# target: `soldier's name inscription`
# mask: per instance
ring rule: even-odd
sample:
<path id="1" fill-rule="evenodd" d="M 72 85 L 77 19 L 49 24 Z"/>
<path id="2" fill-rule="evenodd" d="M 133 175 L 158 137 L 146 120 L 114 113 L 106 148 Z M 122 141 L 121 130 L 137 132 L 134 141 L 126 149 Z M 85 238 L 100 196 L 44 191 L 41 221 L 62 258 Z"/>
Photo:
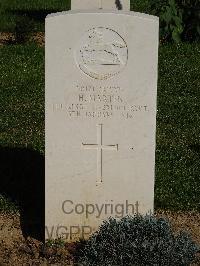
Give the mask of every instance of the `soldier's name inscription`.
<path id="1" fill-rule="evenodd" d="M 84 117 L 85 118 L 106 118 L 121 117 L 125 119 L 132 119 L 139 114 L 148 112 L 148 106 L 144 103 L 137 104 L 137 101 L 133 102 L 127 98 L 124 92 L 124 89 L 119 86 L 92 86 L 76 85 L 70 97 L 63 99 L 63 103 L 53 103 L 52 107 L 54 111 L 62 111 L 66 112 L 66 115 L 72 119 Z"/>

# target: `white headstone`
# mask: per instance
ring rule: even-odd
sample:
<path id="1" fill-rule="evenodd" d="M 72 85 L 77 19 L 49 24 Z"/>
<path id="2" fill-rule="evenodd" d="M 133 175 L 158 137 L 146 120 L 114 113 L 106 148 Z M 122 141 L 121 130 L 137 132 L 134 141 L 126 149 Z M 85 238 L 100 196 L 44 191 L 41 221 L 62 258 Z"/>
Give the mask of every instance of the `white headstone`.
<path id="1" fill-rule="evenodd" d="M 94 9 L 98 9 L 117 10 L 130 11 L 130 0 L 72 0 L 71 3 L 71 10 L 82 10 L 87 9 L 85 10 Z"/>
<path id="2" fill-rule="evenodd" d="M 103 220 L 110 216 L 118 218 L 129 214 L 153 212 L 154 190 L 155 140 L 156 120 L 157 65 L 158 51 L 158 18 L 151 16 L 132 12 L 104 11 L 72 11 L 49 15 L 46 20 L 46 234 L 47 238 L 64 236 L 69 240 L 84 237 L 96 230 Z"/>

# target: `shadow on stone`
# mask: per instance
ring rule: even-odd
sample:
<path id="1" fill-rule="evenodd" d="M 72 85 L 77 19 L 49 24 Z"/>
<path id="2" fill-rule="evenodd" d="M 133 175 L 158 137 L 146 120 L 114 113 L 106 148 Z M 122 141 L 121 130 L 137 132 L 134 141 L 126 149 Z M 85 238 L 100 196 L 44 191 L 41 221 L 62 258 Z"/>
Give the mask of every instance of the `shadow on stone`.
<path id="1" fill-rule="evenodd" d="M 24 237 L 30 236 L 41 241 L 45 240 L 44 239 L 44 224 L 45 202 L 45 187 L 44 164 L 44 156 L 37 152 L 29 149 L 13 148 L 0 148 L 0 193 L 6 195 L 12 200 L 18 203 L 20 208 L 21 214 L 21 224 L 22 230 Z"/>

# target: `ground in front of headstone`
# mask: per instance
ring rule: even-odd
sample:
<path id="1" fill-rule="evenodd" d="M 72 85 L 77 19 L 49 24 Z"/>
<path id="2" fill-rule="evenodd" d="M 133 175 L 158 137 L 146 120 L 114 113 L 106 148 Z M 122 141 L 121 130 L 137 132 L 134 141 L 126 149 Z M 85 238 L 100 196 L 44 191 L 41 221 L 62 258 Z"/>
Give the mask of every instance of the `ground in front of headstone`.
<path id="1" fill-rule="evenodd" d="M 75 244 L 57 245 L 57 247 L 46 247 L 40 242 L 34 239 L 30 238 L 25 240 L 22 234 L 20 223 L 20 216 L 15 214 L 0 214 L 0 266 L 8 265 L 34 265 L 32 266 L 41 265 L 52 265 L 56 266 L 69 265 L 73 265 L 73 254 L 75 250 Z M 200 245 L 200 213 L 184 212 L 177 212 L 179 213 L 172 212 L 168 212 L 160 211 L 155 214 L 159 217 L 165 217 L 169 219 L 174 231 L 178 233 L 181 230 L 183 230 L 190 233 L 194 241 Z M 200 265 L 200 257 L 198 262 L 191 266 L 196 266 Z"/>
<path id="2" fill-rule="evenodd" d="M 53 248 L 45 246 L 37 240 L 29 237 L 26 239 L 23 237 L 20 225 L 20 216 L 15 214 L 0 214 L 0 266 L 10 266 L 17 265 L 28 266 L 30 265 L 35 266 L 39 265 L 44 266 L 50 265 L 63 266 L 67 266 L 73 265 L 72 261 L 72 257 L 69 252 L 69 248 L 59 245 Z"/>

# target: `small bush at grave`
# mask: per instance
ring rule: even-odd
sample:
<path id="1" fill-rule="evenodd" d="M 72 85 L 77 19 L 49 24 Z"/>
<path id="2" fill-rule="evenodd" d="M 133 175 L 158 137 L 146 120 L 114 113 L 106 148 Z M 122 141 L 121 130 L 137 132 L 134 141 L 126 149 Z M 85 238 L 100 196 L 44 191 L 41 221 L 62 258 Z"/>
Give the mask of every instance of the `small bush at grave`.
<path id="1" fill-rule="evenodd" d="M 183 11 L 184 30 L 182 36 L 183 34 L 183 39 L 186 40 L 192 41 L 195 40 L 200 40 L 200 1 L 198 0 L 177 0 L 178 4 Z"/>
<path id="2" fill-rule="evenodd" d="M 176 236 L 173 233 L 168 222 L 162 218 L 158 219 L 152 216 L 137 216 L 133 217 L 125 217 L 118 221 L 116 219 L 112 218 L 102 224 L 99 230 L 89 238 L 85 245 L 80 251 L 80 255 L 78 259 L 78 265 L 87 266 L 93 265 L 94 266 L 113 266 L 120 266 L 124 265 L 128 266 L 149 265 L 173 266 L 184 265 L 184 266 L 189 265 L 194 259 L 198 248 L 191 239 L 190 236 L 183 232 Z"/>
<path id="3" fill-rule="evenodd" d="M 155 15 L 160 17 L 160 38 L 162 42 L 171 41 L 178 43 L 182 40 L 185 41 L 198 41 L 200 38 L 200 0 L 143 0 L 145 1 L 140 0 L 136 0 L 131 2 L 131 10 L 150 14 Z"/>

